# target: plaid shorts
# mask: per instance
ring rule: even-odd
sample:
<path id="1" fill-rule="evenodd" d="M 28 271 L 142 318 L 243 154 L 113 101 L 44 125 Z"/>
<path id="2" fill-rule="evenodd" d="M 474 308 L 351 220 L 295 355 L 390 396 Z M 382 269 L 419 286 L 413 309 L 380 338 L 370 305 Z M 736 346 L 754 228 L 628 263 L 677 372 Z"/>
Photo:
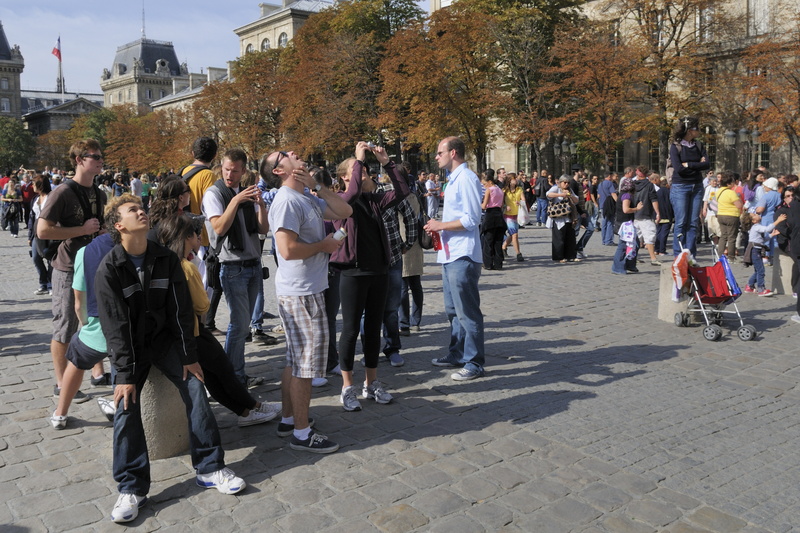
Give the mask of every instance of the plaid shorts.
<path id="1" fill-rule="evenodd" d="M 278 310 L 284 329 L 287 346 L 286 365 L 292 367 L 292 376 L 299 378 L 314 378 L 324 377 L 327 362 L 329 341 L 329 331 L 325 306 L 324 292 L 306 296 L 278 296 Z"/>

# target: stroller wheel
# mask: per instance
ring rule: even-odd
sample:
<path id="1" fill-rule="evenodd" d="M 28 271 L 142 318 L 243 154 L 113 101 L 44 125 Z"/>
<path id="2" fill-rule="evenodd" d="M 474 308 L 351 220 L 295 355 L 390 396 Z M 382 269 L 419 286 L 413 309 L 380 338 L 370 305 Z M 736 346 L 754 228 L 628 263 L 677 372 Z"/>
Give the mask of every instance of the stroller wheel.
<path id="1" fill-rule="evenodd" d="M 706 340 L 711 341 L 717 341 L 722 336 L 722 332 L 720 327 L 714 324 L 703 327 L 703 335 Z"/>
<path id="2" fill-rule="evenodd" d="M 737 334 L 740 340 L 745 341 L 749 341 L 754 340 L 757 334 L 757 329 L 753 326 L 748 324 L 742 326 L 737 330 Z"/>
<path id="3" fill-rule="evenodd" d="M 684 327 L 686 324 L 686 320 L 687 318 L 685 314 L 681 312 L 679 312 L 674 314 L 674 322 L 677 327 Z"/>

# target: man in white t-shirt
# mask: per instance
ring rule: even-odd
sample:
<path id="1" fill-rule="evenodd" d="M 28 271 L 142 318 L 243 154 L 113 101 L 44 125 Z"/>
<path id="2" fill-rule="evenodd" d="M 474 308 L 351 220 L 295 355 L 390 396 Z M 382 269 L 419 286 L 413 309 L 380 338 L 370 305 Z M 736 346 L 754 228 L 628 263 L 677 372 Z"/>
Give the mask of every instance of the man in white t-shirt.
<path id="1" fill-rule="evenodd" d="M 340 447 L 323 435 L 312 431 L 313 419 L 308 417 L 312 378 L 324 376 L 327 361 L 329 334 L 325 305 L 324 292 L 328 287 L 328 256 L 344 242 L 326 234 L 324 220 L 343 220 L 352 214 L 352 208 L 334 192 L 317 184 L 306 169 L 306 164 L 293 152 L 277 151 L 264 157 L 260 166 L 260 176 L 272 187 L 281 186 L 270 205 L 269 218 L 276 246 L 278 267 L 275 277 L 275 285 L 279 312 L 285 332 L 287 346 L 286 365 L 282 378 L 282 419 L 278 427 L 278 436 L 291 436 L 290 448 L 317 453 L 332 453 Z M 316 197 L 306 190 L 316 191 Z"/>

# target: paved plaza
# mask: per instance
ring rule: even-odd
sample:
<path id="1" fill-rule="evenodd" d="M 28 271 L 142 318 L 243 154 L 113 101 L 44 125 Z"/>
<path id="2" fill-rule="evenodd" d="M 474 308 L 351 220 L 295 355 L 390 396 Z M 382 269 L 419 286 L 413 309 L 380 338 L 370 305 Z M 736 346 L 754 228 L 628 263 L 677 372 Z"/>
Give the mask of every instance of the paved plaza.
<path id="1" fill-rule="evenodd" d="M 406 366 L 395 369 L 382 360 L 378 375 L 396 399 L 387 406 L 364 401 L 362 412 L 344 412 L 339 403 L 340 377 L 314 392 L 311 409 L 318 430 L 343 446 L 337 453 L 323 456 L 293 450 L 275 433 L 276 422 L 239 429 L 234 415 L 214 403 L 229 466 L 250 485 L 243 493 L 231 497 L 197 487 L 188 455 L 153 462 L 150 501 L 129 527 L 137 531 L 399 532 L 720 532 L 780 532 L 800 530 L 800 354 L 798 348 L 800 325 L 788 320 L 796 305 L 790 294 L 761 299 L 748 293 L 739 300 L 742 313 L 760 332 L 756 341 L 744 343 L 727 326 L 721 342 L 706 342 L 699 327 L 681 329 L 657 319 L 659 268 L 642 263 L 639 275 L 613 276 L 609 260 L 615 248 L 602 247 L 597 233 L 586 249 L 590 259 L 580 264 L 552 265 L 548 229 L 527 227 L 520 232 L 525 263 L 509 262 L 504 272 L 485 271 L 479 282 L 486 325 L 486 377 L 470 382 L 454 383 L 448 370 L 431 366 L 430 359 L 441 356 L 449 337 L 443 310 L 440 273 L 432 252 L 426 254 L 424 323 L 420 332 L 402 338 Z M 118 494 L 111 473 L 112 428 L 93 401 L 71 407 L 68 430 L 54 431 L 46 419 L 55 407 L 49 347 L 51 320 L 49 298 L 32 296 L 37 285 L 25 242 L 2 232 L 0 244 L 0 530 L 11 533 L 47 531 L 122 531 L 108 517 Z M 264 377 L 264 384 L 252 390 L 262 400 L 278 402 L 284 343 L 267 349 L 248 344 L 248 374 Z M 273 280 L 266 281 L 267 310 L 275 313 Z M 110 388 L 89 388 L 88 375 L 82 390 L 93 395 L 110 394 Z M 217 323 L 227 323 L 223 302 Z M 735 264 L 742 285 L 747 271 Z M 699 259 L 708 263 L 707 249 Z"/>

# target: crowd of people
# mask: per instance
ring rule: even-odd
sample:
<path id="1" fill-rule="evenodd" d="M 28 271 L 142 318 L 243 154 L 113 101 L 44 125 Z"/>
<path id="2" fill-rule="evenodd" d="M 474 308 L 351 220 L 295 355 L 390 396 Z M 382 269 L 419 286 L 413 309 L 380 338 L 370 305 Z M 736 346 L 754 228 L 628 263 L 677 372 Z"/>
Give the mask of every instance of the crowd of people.
<path id="1" fill-rule="evenodd" d="M 177 388 L 186 407 L 197 484 L 230 495 L 245 489 L 247 483 L 226 466 L 218 428 L 209 404 L 209 396 L 237 415 L 239 427 L 265 423 L 278 417 L 277 435 L 288 438 L 291 449 L 330 454 L 340 447 L 314 428 L 316 422 L 309 414 L 312 386 L 326 383 L 326 375 L 341 375 L 340 400 L 345 411 L 360 411 L 364 400 L 384 405 L 394 399 L 377 376 L 381 353 L 393 368 L 403 366 L 401 338 L 420 331 L 423 313 L 423 241 L 437 241 L 446 313 L 451 325 L 451 340 L 444 356 L 432 360 L 433 366 L 453 368 L 452 380 L 468 381 L 483 376 L 483 324 L 478 287 L 481 263 L 479 178 L 466 166 L 464 142 L 454 137 L 441 141 L 437 158 L 439 168 L 448 172 L 447 190 L 438 186 L 436 175 L 425 175 L 425 187 L 418 187 L 405 166 L 392 162 L 383 148 L 359 141 L 353 157 L 340 164 L 336 178 L 288 150 L 264 154 L 254 172 L 244 151 L 230 148 L 217 159 L 217 144 L 210 138 L 199 138 L 192 146 L 193 162 L 175 173 L 156 177 L 105 171 L 101 146 L 92 139 L 75 142 L 68 153 L 74 172 L 17 170 L 3 182 L 3 221 L 16 237 L 20 221 L 27 222 L 32 257 L 40 284 L 35 294 L 52 297 L 53 329 L 51 344 L 57 406 L 48 421 L 56 431 L 69 427 L 69 406 L 91 399 L 79 389 L 88 370 L 92 387 L 113 387 L 109 395 L 96 398 L 102 414 L 113 423 L 113 473 L 120 494 L 110 514 L 114 522 L 134 521 L 150 490 L 149 464 L 139 399 L 151 366 L 158 367 Z M 273 250 L 277 315 L 286 344 L 280 403 L 260 402 L 248 392 L 263 379 L 246 373 L 245 342 L 280 343 L 261 329 L 265 316 L 263 283 L 271 274 L 262 260 L 265 245 Z M 224 333 L 216 329 L 214 312 L 224 294 L 230 321 Z M 355 381 L 356 339 L 362 335 L 364 379 Z M 342 327 L 337 339 L 336 317 L 341 310 Z M 432 211 L 430 197 L 438 200 Z"/>
<path id="2" fill-rule="evenodd" d="M 212 138 L 200 138 L 192 145 L 192 163 L 172 174 L 154 177 L 105 171 L 100 144 L 91 139 L 75 142 L 69 153 L 75 172 L 17 170 L 3 184 L 3 222 L 15 236 L 21 220 L 27 222 L 32 259 L 38 275 L 37 295 L 51 295 L 53 316 L 52 356 L 58 405 L 48 420 L 55 430 L 67 428 L 70 405 L 90 400 L 80 389 L 86 370 L 92 386 L 113 387 L 112 396 L 97 399 L 101 411 L 114 425 L 113 473 L 120 495 L 110 515 L 116 523 L 134 520 L 150 489 L 149 466 L 138 398 L 153 364 L 179 389 L 188 414 L 192 460 L 199 485 L 232 495 L 246 488 L 246 482 L 226 467 L 219 433 L 207 395 L 238 416 L 239 427 L 253 426 L 278 418 L 277 432 L 293 449 L 323 454 L 335 452 L 339 445 L 314 428 L 317 422 L 309 415 L 312 387 L 326 384 L 329 376 L 341 376 L 340 403 L 345 411 L 362 411 L 364 400 L 386 405 L 394 399 L 377 372 L 382 355 L 392 368 L 404 366 L 401 338 L 419 332 L 423 315 L 423 243 L 434 248 L 441 269 L 444 306 L 451 332 L 445 355 L 432 359 L 433 366 L 453 369 L 451 380 L 468 381 L 484 376 L 484 337 L 479 288 L 481 269 L 501 271 L 512 246 L 516 262 L 524 262 L 518 231 L 527 225 L 548 228 L 552 238 L 551 260 L 559 264 L 581 262 L 592 235 L 601 233 L 602 245 L 616 247 L 611 269 L 614 274 L 636 273 L 641 262 L 661 266 L 673 227 L 672 257 L 685 248 L 694 252 L 704 236 L 734 263 L 740 257 L 755 270 L 744 291 L 769 296 L 763 271 L 781 249 L 795 260 L 792 284 L 796 293 L 800 255 L 800 204 L 792 203 L 797 176 L 768 177 L 762 168 L 743 178 L 731 173 L 710 173 L 707 153 L 696 139 L 697 120 L 687 117 L 676 126 L 666 177 L 637 166 L 599 178 L 579 170 L 556 179 L 545 170 L 531 175 L 488 169 L 479 178 L 467 166 L 465 144 L 455 136 L 440 141 L 435 159 L 442 174 L 421 172 L 414 176 L 379 147 L 361 141 L 332 177 L 325 168 L 306 163 L 294 151 L 271 151 L 252 166 L 243 150 L 229 148 L 219 158 Z M 285 344 L 280 403 L 260 402 L 248 392 L 263 379 L 247 374 L 246 342 L 274 345 L 283 341 L 263 331 L 264 318 L 279 318 Z M 274 278 L 277 316 L 264 310 L 264 281 Z M 218 331 L 214 317 L 223 295 L 230 315 L 226 331 Z M 272 251 L 276 268 L 272 277 L 263 260 L 265 246 Z M 360 335 L 364 376 L 357 378 L 356 350 Z M 336 317 L 343 317 L 338 337 Z"/>

